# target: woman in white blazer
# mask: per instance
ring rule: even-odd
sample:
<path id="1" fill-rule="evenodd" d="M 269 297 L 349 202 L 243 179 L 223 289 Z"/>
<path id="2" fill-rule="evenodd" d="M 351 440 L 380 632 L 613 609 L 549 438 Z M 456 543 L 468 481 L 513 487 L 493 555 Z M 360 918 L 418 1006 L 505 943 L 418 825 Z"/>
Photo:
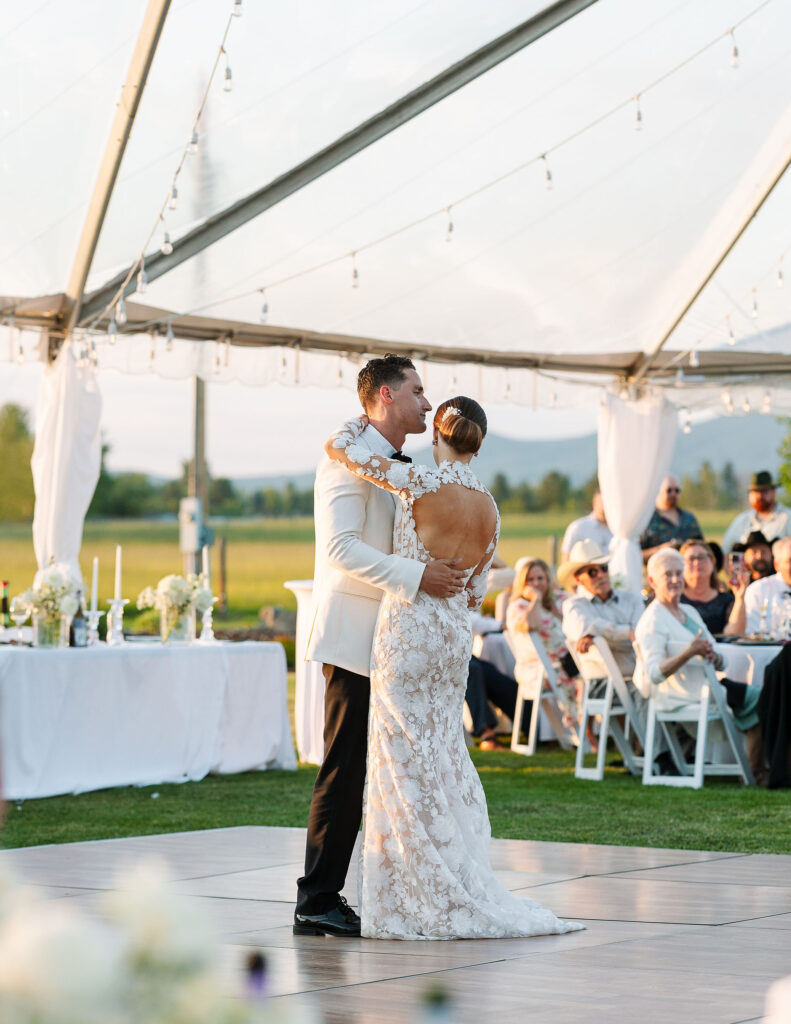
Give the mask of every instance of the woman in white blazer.
<path id="1" fill-rule="evenodd" d="M 653 697 L 658 711 L 672 711 L 700 701 L 702 686 L 710 684 L 711 676 L 706 670 L 707 663 L 720 672 L 725 668 L 725 657 L 716 649 L 714 640 L 696 609 L 680 602 L 684 589 L 684 559 L 674 548 L 662 548 L 650 558 L 647 565 L 648 577 L 656 597 L 642 615 L 635 630 L 638 661 L 633 681 L 645 698 Z M 745 732 L 757 726 L 758 689 L 730 683 L 725 680 L 726 696 L 737 726 Z"/>

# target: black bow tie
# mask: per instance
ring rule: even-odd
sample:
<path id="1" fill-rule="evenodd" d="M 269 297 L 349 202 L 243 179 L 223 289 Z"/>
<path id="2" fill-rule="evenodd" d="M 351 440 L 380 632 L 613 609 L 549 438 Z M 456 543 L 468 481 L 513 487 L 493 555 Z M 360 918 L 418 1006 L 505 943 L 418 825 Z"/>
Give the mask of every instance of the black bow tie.
<path id="1" fill-rule="evenodd" d="M 397 451 L 392 454 L 391 459 L 401 462 L 406 463 L 412 463 L 412 459 L 401 451 Z"/>

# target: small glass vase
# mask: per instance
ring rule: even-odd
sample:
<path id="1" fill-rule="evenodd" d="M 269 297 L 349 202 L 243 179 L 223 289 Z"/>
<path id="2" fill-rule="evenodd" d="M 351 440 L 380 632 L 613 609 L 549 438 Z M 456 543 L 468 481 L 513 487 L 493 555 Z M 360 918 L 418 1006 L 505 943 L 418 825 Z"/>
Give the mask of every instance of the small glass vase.
<path id="1" fill-rule="evenodd" d="M 34 612 L 32 618 L 32 624 L 33 646 L 41 648 L 63 648 L 68 647 L 70 618 L 64 615 L 48 616 Z"/>
<path id="2" fill-rule="evenodd" d="M 188 644 L 195 642 L 196 636 L 196 618 L 194 609 L 190 608 L 182 613 L 175 609 L 160 612 L 160 633 L 162 642 L 169 645 Z"/>

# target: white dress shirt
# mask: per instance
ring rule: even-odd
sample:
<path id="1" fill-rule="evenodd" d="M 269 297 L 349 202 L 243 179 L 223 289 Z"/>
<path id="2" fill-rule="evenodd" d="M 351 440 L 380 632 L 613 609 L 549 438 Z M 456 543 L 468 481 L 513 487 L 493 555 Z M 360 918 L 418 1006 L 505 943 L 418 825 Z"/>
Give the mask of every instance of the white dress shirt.
<path id="1" fill-rule="evenodd" d="M 565 558 L 575 543 L 586 539 L 593 540 L 605 554 L 609 551 L 609 545 L 612 538 L 612 533 L 607 525 L 599 521 L 594 514 L 590 514 L 574 521 L 569 524 L 566 530 L 560 547 Z"/>
<path id="2" fill-rule="evenodd" d="M 766 601 L 765 625 L 771 629 L 774 608 L 778 603 L 782 608 L 784 595 L 791 594 L 791 587 L 777 572 L 774 575 L 760 579 L 749 585 L 745 593 L 746 631 L 749 634 L 758 632 L 761 622 L 761 605 Z"/>
<path id="3" fill-rule="evenodd" d="M 629 635 L 631 630 L 635 628 L 644 610 L 644 603 L 640 595 L 630 591 L 614 591 L 606 602 L 579 586 L 575 595 L 566 600 L 563 606 L 562 630 L 571 646 L 584 635 L 599 636 L 607 640 L 617 664 L 625 678 L 631 676 L 634 670 L 635 658 Z"/>
<path id="4" fill-rule="evenodd" d="M 772 512 L 759 516 L 752 508 L 736 516 L 727 529 L 723 538 L 722 547 L 725 554 L 731 553 L 735 543 L 744 543 L 751 532 L 761 532 L 770 543 L 776 539 L 791 535 L 791 509 L 777 502 Z"/>

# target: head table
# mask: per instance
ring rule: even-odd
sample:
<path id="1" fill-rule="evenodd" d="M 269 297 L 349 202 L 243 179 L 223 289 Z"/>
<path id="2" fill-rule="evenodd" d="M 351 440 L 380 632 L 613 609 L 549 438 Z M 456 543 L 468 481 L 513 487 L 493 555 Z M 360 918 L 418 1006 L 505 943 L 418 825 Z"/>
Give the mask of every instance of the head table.
<path id="1" fill-rule="evenodd" d="M 15 800 L 82 792 L 121 785 L 141 785 L 199 780 L 208 774 L 297 767 L 287 708 L 287 672 L 284 648 L 278 643 L 244 642 L 169 647 L 156 642 L 137 642 L 111 647 L 104 644 L 82 649 L 33 649 L 0 644 L 0 709 L 3 796 Z"/>

